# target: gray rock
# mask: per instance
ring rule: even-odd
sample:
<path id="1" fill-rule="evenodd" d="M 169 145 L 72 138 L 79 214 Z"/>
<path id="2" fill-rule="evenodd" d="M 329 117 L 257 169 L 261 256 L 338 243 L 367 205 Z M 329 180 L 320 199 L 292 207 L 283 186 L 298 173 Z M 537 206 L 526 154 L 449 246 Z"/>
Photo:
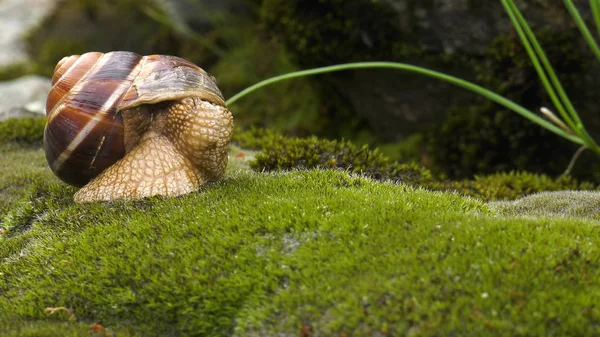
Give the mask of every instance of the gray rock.
<path id="1" fill-rule="evenodd" d="M 505 216 L 528 217 L 578 217 L 595 220 L 600 220 L 600 192 L 596 191 L 554 191 L 537 193 L 512 201 L 496 201 L 488 203 L 491 208 L 495 209 Z"/>
<path id="2" fill-rule="evenodd" d="M 17 117 L 41 115 L 45 115 L 45 104 L 47 95 L 51 87 L 51 79 L 41 76 L 29 75 L 10 81 L 0 82 L 0 121 L 13 117 Z"/>
<path id="3" fill-rule="evenodd" d="M 24 35 L 31 29 L 41 22 L 41 20 L 52 12 L 59 0 L 2 0 L 0 3 L 0 67 L 4 67 L 10 65 L 18 63 L 27 62 L 28 57 L 23 39 Z"/>

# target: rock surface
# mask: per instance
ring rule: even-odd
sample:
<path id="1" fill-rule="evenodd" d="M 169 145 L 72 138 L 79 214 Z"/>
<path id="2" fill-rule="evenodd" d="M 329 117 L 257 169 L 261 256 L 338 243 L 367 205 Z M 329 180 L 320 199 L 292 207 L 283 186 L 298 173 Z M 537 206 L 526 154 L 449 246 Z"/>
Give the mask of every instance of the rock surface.
<path id="1" fill-rule="evenodd" d="M 504 215 L 521 216 L 532 217 L 530 216 L 545 217 L 580 217 L 597 220 L 600 220 L 600 193 L 595 191 L 575 191 L 568 190 L 564 191 L 557 191 L 536 193 L 516 200 L 490 202 L 489 205 L 499 210 Z"/>
<path id="2" fill-rule="evenodd" d="M 45 104 L 47 95 L 51 87 L 51 79 L 41 76 L 29 75 L 10 81 L 0 82 L 0 121 L 13 117 L 19 117 L 36 115 L 45 114 Z"/>
<path id="3" fill-rule="evenodd" d="M 301 7 L 299 0 L 290 1 L 295 5 L 289 5 L 283 0 L 268 0 L 272 5 L 267 13 L 275 12 L 268 18 L 270 27 L 302 63 L 302 68 L 309 68 L 353 61 L 392 61 L 408 63 L 440 71 L 471 81 L 478 82 L 475 64 L 482 64 L 488 56 L 486 52 L 494 38 L 515 32 L 511 22 L 500 1 L 438 0 L 413 0 L 353 1 L 347 5 L 337 7 L 334 0 L 322 1 Z M 399 71 L 362 69 L 337 73 L 330 76 L 333 80 L 331 92 L 341 94 L 343 100 L 349 101 L 356 114 L 366 120 L 371 129 L 389 140 L 401 140 L 414 131 L 426 130 L 431 124 L 444 121 L 448 108 L 454 105 L 472 105 L 478 96 L 445 83 L 412 73 Z M 548 27 L 559 32 L 571 28 L 573 23 L 562 1 L 517 1 L 517 3 L 530 24 L 535 27 Z M 584 1 L 574 1 L 585 18 L 589 18 L 589 9 Z M 589 57 L 587 46 L 581 45 Z M 316 28 L 320 34 L 313 34 Z M 415 48 L 403 51 L 405 47 Z M 327 12 L 328 16 L 318 14 Z"/>
<path id="4" fill-rule="evenodd" d="M 26 62 L 28 58 L 23 37 L 31 28 L 40 23 L 43 18 L 50 14 L 59 1 L 57 0 L 4 0 L 0 2 L 0 67 L 3 67 L 18 63 Z"/>

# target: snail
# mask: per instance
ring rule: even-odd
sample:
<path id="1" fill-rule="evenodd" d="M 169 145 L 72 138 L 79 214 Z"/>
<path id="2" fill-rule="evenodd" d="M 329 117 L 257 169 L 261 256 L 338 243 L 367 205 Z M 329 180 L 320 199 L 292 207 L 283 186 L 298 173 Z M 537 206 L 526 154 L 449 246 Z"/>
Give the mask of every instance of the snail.
<path id="1" fill-rule="evenodd" d="M 141 56 L 132 52 L 116 51 L 107 53 L 93 52 L 65 57 L 56 65 L 46 105 L 47 122 L 44 133 L 44 149 L 50 169 L 64 182 L 81 188 L 74 195 L 75 202 L 84 202 L 139 199 L 155 195 L 178 196 L 197 190 L 204 183 L 217 180 L 224 176 L 228 158 L 228 149 L 233 127 L 233 118 L 213 77 L 191 62 L 175 56 L 159 55 Z"/>

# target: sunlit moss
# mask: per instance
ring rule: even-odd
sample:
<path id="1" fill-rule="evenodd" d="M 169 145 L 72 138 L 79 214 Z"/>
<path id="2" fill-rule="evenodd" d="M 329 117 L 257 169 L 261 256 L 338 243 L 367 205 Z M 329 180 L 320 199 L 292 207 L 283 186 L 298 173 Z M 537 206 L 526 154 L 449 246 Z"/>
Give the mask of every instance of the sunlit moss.
<path id="1" fill-rule="evenodd" d="M 540 213 L 538 207 L 501 207 L 453 192 L 433 192 L 415 185 L 379 181 L 345 171 L 290 167 L 287 171 L 255 172 L 242 165 L 246 150 L 233 148 L 231 161 L 239 160 L 222 181 L 202 187 L 199 191 L 177 198 L 155 197 L 133 202 L 112 202 L 78 205 L 71 200 L 75 190 L 56 179 L 47 167 L 40 146 L 9 143 L 0 145 L 0 166 L 0 194 L 6 197 L 0 215 L 0 334 L 8 336 L 65 336 L 94 335 L 99 323 L 108 335 L 127 336 L 170 335 L 207 336 L 299 335 L 304 328 L 321 335 L 366 335 L 374 331 L 394 336 L 418 332 L 422 335 L 475 334 L 488 336 L 593 334 L 600 315 L 592 306 L 600 299 L 591 280 L 600 277 L 600 230 L 595 219 L 600 219 L 594 199 L 579 199 L 578 204 L 589 208 L 555 215 L 550 211 Z M 555 180 L 526 173 L 476 179 L 468 188 L 493 187 L 501 197 L 512 191 L 528 193 L 543 186 L 583 187 L 570 179 Z M 238 143 L 262 145 L 259 136 L 282 142 L 295 153 L 325 149 L 346 151 L 347 158 L 377 154 L 340 142 L 344 147 L 314 139 L 292 142 L 273 133 L 254 130 L 254 137 L 238 133 Z M 69 309 L 50 316 L 46 309 L 59 307 Z"/>
<path id="2" fill-rule="evenodd" d="M 261 173 L 244 170 L 230 173 L 225 180 L 180 198 L 150 198 L 140 201 L 77 205 L 71 200 L 74 190 L 55 180 L 38 181 L 29 186 L 27 194 L 0 218 L 4 233 L 0 241 L 0 333 L 9 336 L 68 336 L 91 332 L 90 327 L 99 322 L 108 333 L 129 336 L 182 334 L 188 336 L 298 335 L 307 327 L 321 335 L 364 335 L 374 331 L 398 336 L 419 330 L 422 335 L 477 334 L 499 336 L 554 334 L 594 334 L 594 324 L 600 318 L 591 305 L 599 300 L 590 281 L 599 275 L 599 227 L 589 220 L 541 218 L 531 219 L 497 217 L 494 211 L 480 201 L 453 193 L 432 192 L 400 184 L 384 183 L 339 171 L 319 170 Z M 73 312 L 50 315 L 44 309 L 64 306 Z"/>

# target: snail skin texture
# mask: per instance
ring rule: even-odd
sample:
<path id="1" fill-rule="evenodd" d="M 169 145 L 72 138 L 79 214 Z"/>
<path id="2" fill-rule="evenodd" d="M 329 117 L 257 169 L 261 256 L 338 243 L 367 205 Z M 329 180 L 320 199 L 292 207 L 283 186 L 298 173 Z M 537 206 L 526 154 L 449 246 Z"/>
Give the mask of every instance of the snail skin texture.
<path id="1" fill-rule="evenodd" d="M 77 203 L 125 199 L 132 200 L 156 195 L 179 196 L 196 190 L 204 183 L 224 177 L 233 125 L 233 119 L 213 78 L 193 63 L 174 56 L 158 55 L 143 56 L 130 52 L 117 51 L 108 53 L 93 52 L 63 58 L 56 66 L 52 81 L 53 86 L 48 96 L 46 107 L 47 121 L 44 134 L 44 147 L 47 160 L 53 172 L 64 182 L 82 188 L 74 194 L 74 199 Z"/>

